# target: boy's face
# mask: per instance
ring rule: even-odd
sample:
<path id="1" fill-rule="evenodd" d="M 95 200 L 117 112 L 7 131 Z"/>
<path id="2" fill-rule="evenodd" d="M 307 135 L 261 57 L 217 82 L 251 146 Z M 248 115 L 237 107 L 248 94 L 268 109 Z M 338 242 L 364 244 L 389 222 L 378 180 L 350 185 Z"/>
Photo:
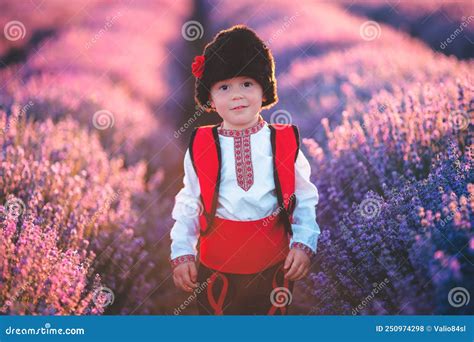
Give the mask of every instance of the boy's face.
<path id="1" fill-rule="evenodd" d="M 257 120 L 262 105 L 263 91 L 259 83 L 252 78 L 243 76 L 237 77 L 221 81 L 213 84 L 210 91 L 211 103 L 216 109 L 219 115 L 224 120 L 227 127 L 235 129 L 244 128 Z"/>

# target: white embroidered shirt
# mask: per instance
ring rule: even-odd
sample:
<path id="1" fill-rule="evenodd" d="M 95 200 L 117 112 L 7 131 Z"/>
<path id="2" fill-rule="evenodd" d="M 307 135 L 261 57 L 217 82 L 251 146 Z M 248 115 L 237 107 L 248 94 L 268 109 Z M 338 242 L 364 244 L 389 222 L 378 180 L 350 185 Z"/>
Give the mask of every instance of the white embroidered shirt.
<path id="1" fill-rule="evenodd" d="M 272 149 L 270 139 L 270 129 L 267 123 L 261 119 L 256 125 L 245 130 L 227 130 L 220 127 L 218 131 L 222 157 L 221 180 L 216 212 L 216 216 L 224 219 L 245 221 L 263 219 L 276 211 L 278 206 L 273 173 Z M 171 230 L 170 235 L 172 241 L 170 259 L 172 266 L 190 260 L 195 260 L 200 229 L 199 216 L 202 207 L 199 182 L 190 157 L 189 148 L 184 155 L 184 186 L 175 197 L 175 205 L 172 212 L 172 218 L 176 221 Z M 316 221 L 316 208 L 319 198 L 317 187 L 310 181 L 311 168 L 308 161 L 300 149 L 295 164 L 295 185 L 296 205 L 293 213 L 292 236 L 290 242 L 290 248 L 301 248 L 310 256 L 315 256 L 320 229 Z"/>

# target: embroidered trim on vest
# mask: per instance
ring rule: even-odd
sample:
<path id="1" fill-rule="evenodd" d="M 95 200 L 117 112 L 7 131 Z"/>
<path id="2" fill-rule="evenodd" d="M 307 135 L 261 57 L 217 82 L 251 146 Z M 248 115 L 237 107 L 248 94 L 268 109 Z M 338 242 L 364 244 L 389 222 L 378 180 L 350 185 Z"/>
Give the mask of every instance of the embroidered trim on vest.
<path id="1" fill-rule="evenodd" d="M 224 136 L 233 137 L 234 139 L 234 155 L 236 176 L 238 185 L 245 191 L 248 191 L 254 183 L 254 176 L 251 153 L 251 139 L 250 135 L 258 132 L 265 126 L 265 122 L 261 116 L 260 117 L 256 125 L 242 130 L 228 129 L 222 128 L 222 124 L 218 129 L 218 133 Z"/>

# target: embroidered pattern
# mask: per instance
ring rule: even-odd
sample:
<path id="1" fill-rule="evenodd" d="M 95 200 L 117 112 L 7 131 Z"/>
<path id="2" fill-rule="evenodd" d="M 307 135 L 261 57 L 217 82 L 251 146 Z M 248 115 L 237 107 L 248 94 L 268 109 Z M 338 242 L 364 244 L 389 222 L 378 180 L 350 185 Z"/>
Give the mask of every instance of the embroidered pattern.
<path id="1" fill-rule="evenodd" d="M 170 263 L 172 268 L 173 269 L 180 264 L 191 261 L 195 262 L 195 256 L 190 254 L 191 255 L 183 255 L 178 257 L 171 260 L 170 259 Z"/>
<path id="2" fill-rule="evenodd" d="M 303 250 L 308 256 L 311 260 L 316 254 L 311 250 L 311 248 L 302 243 L 298 242 L 293 242 L 291 246 L 291 248 L 295 248 Z"/>
<path id="3" fill-rule="evenodd" d="M 245 191 L 248 191 L 254 183 L 254 177 L 251 153 L 251 135 L 257 132 L 266 125 L 262 117 L 260 117 L 258 123 L 251 127 L 242 130 L 226 129 L 222 128 L 222 124 L 218 129 L 218 133 L 224 136 L 233 137 L 234 139 L 234 152 L 236 176 L 238 185 Z"/>
<path id="4" fill-rule="evenodd" d="M 238 184 L 243 190 L 248 191 L 253 184 L 254 179 L 253 172 L 252 162 L 251 157 L 250 136 L 246 136 L 239 138 L 234 138 L 234 148 L 235 164 L 237 180 Z"/>

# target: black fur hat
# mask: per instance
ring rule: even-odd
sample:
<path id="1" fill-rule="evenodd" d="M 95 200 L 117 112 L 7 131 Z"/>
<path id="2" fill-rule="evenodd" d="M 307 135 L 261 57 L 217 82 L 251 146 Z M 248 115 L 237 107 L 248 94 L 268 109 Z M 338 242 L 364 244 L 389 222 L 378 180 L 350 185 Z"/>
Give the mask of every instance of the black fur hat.
<path id="1" fill-rule="evenodd" d="M 237 25 L 225 30 L 220 31 L 211 42 L 206 45 L 203 56 L 197 56 L 193 65 L 193 73 L 196 77 L 195 88 L 195 99 L 198 104 L 209 112 L 209 98 L 211 86 L 217 82 L 234 77 L 241 76 L 246 76 L 255 79 L 261 86 L 263 90 L 263 95 L 262 108 L 269 108 L 278 102 L 274 60 L 270 50 L 256 34 L 255 32 L 244 25 Z"/>

